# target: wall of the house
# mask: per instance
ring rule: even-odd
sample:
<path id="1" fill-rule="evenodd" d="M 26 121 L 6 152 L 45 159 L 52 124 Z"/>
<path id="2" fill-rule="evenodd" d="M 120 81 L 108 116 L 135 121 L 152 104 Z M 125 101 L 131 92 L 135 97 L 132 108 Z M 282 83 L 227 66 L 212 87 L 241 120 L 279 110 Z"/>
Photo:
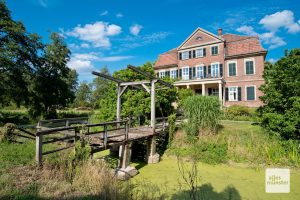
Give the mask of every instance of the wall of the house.
<path id="1" fill-rule="evenodd" d="M 263 76 L 264 66 L 264 55 L 259 55 L 261 56 L 246 57 L 234 59 L 229 59 L 225 61 L 224 74 L 224 78 L 226 82 L 224 87 L 234 86 L 241 87 L 241 97 L 242 97 L 241 101 L 225 101 L 225 106 L 229 106 L 237 104 L 239 105 L 243 105 L 251 107 L 258 107 L 263 104 L 259 98 L 259 96 L 262 96 L 263 94 L 259 89 L 259 88 L 264 82 Z M 249 59 L 249 58 L 254 60 L 255 64 L 255 74 L 251 75 L 246 75 L 245 72 L 245 65 L 244 63 L 245 59 Z M 255 86 L 255 97 L 256 97 L 254 101 L 247 101 L 246 96 L 246 86 Z M 228 76 L 228 65 L 231 61 L 235 61 L 237 64 L 237 76 Z"/>

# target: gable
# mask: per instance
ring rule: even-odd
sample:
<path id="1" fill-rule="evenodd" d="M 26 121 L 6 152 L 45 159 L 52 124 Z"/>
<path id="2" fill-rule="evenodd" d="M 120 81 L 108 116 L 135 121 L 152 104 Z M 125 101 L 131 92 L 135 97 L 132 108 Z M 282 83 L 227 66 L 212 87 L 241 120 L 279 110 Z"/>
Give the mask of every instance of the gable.
<path id="1" fill-rule="evenodd" d="M 196 46 L 208 44 L 212 43 L 219 42 L 223 41 L 223 39 L 215 35 L 200 28 L 197 28 L 182 44 L 177 48 L 179 49 L 183 49 Z"/>

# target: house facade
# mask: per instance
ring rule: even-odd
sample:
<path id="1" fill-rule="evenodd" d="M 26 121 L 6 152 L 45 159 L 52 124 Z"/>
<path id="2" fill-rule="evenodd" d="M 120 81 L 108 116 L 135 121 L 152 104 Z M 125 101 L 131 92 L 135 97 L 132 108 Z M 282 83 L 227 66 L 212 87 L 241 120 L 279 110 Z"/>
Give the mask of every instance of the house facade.
<path id="1" fill-rule="evenodd" d="M 263 94 L 258 88 L 264 83 L 263 74 L 265 57 L 267 52 L 260 44 L 258 37 L 252 36 L 244 36 L 232 34 L 222 34 L 222 29 L 218 29 L 218 36 L 200 28 L 197 28 L 180 46 L 160 55 L 154 66 L 154 69 L 158 77 L 162 78 L 168 76 L 176 80 L 174 84 L 178 89 L 185 88 L 191 88 L 196 94 L 205 95 L 214 95 L 218 97 L 226 107 L 236 104 L 252 107 L 257 107 L 263 104 L 258 97 Z"/>

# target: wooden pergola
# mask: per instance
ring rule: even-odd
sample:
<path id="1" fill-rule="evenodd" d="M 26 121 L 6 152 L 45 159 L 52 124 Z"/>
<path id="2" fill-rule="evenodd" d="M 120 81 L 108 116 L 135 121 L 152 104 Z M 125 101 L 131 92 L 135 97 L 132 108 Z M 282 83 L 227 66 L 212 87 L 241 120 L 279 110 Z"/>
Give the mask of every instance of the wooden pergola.
<path id="1" fill-rule="evenodd" d="M 144 76 L 150 80 L 148 80 L 128 82 L 121 80 L 105 74 L 93 71 L 92 74 L 113 81 L 117 83 L 117 102 L 116 119 L 117 121 L 121 120 L 121 98 L 124 93 L 128 87 L 128 86 L 132 86 L 134 88 L 138 89 L 142 89 L 149 93 L 151 97 L 151 126 L 154 134 L 155 130 L 155 100 L 156 102 L 155 91 L 156 91 L 155 86 L 156 83 L 159 83 L 169 88 L 173 88 L 174 86 L 173 85 L 162 80 L 148 73 L 143 71 L 138 68 L 128 64 L 127 68 L 136 72 Z"/>

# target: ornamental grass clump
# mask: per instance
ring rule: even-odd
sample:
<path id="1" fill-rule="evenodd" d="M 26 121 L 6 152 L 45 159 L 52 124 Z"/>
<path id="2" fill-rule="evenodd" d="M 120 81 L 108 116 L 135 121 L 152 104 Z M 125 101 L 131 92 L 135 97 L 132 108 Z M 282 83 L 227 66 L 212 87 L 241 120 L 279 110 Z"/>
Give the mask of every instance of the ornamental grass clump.
<path id="1" fill-rule="evenodd" d="M 218 125 L 219 120 L 221 116 L 221 106 L 220 102 L 217 97 L 211 96 L 201 96 L 195 95 L 190 97 L 189 97 L 184 101 L 183 106 L 184 114 L 187 120 L 187 121 L 184 125 L 185 132 L 190 136 L 197 136 L 200 134 L 210 133 L 214 133 L 217 131 Z"/>

